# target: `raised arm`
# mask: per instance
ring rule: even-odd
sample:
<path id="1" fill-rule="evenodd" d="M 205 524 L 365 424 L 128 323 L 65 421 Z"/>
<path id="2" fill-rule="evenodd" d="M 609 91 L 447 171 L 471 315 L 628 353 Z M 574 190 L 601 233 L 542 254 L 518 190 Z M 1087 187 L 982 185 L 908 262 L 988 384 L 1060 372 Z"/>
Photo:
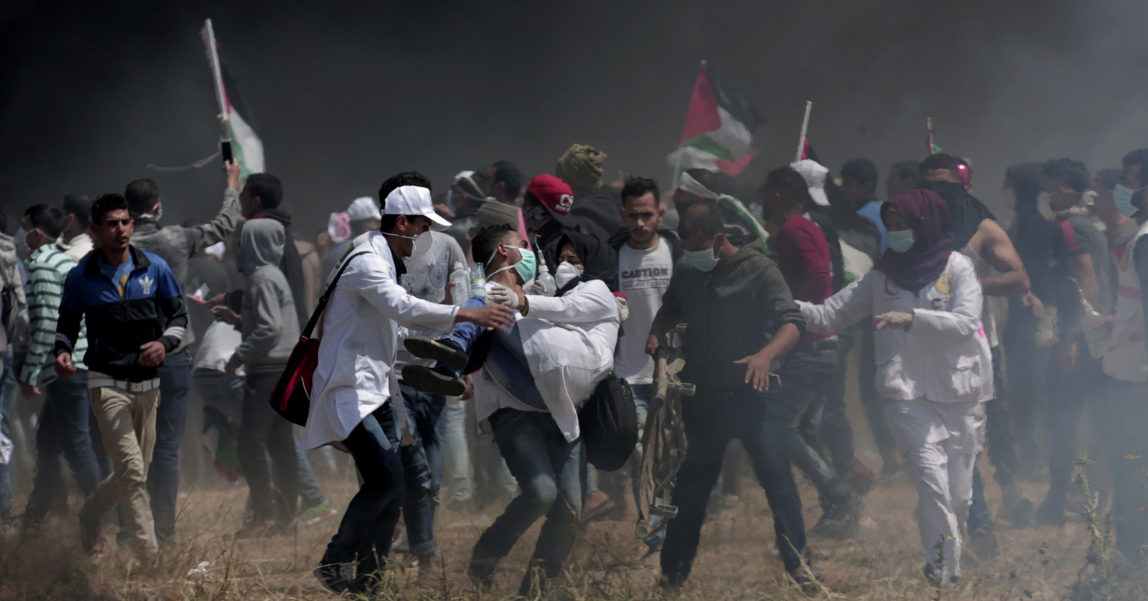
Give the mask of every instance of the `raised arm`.
<path id="1" fill-rule="evenodd" d="M 237 162 L 229 161 L 224 168 L 227 178 L 227 187 L 224 192 L 224 198 L 220 210 L 212 220 L 186 229 L 189 255 L 194 255 L 206 247 L 226 239 L 235 230 L 240 211 L 239 200 L 239 181 L 240 167 Z"/>

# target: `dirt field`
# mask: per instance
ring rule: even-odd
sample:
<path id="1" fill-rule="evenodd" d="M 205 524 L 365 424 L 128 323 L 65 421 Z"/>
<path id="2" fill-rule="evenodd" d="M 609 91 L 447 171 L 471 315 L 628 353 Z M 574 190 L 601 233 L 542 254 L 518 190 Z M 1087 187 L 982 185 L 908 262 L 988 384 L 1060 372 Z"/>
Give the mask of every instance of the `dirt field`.
<path id="1" fill-rule="evenodd" d="M 109 599 L 150 599 L 273 600 L 334 598 L 319 587 L 310 572 L 337 524 L 332 520 L 299 530 L 296 535 L 233 543 L 228 536 L 240 526 L 247 487 L 240 485 L 193 488 L 182 495 L 177 541 L 164 548 L 156 569 L 134 567 L 125 552 L 113 549 L 95 565 L 80 554 L 75 515 L 58 516 L 48 523 L 40 540 L 7 539 L 0 550 L 0 600 Z M 1090 540 L 1086 525 L 1075 515 L 1063 529 L 1040 527 L 1021 530 L 1000 528 L 1001 556 L 988 562 L 965 554 L 965 576 L 959 584 L 933 590 L 921 575 L 922 559 L 914 517 L 915 492 L 905 475 L 883 480 L 868 496 L 861 536 L 846 542 L 811 540 L 815 568 L 823 574 L 824 592 L 818 597 L 837 599 L 1138 599 L 1133 593 L 1096 590 L 1096 585 L 1072 592 L 1081 568 L 1085 566 Z M 699 557 L 689 583 L 673 595 L 657 587 L 657 556 L 641 559 L 644 549 L 633 535 L 633 519 L 594 523 L 580 534 L 563 588 L 569 599 L 651 599 L 671 597 L 702 600 L 807 598 L 786 580 L 772 543 L 772 524 L 762 491 L 748 480 L 742 486 L 741 503 L 706 522 Z M 539 528 L 535 526 L 499 567 L 494 592 L 481 596 L 465 577 L 465 563 L 481 529 L 494 518 L 494 508 L 476 516 L 442 513 L 439 539 L 443 562 L 442 576 L 420 586 L 415 569 L 395 569 L 387 589 L 398 598 L 449 599 L 506 599 L 515 591 Z M 344 506 L 354 487 L 348 478 L 322 483 L 337 506 Z M 809 524 L 818 518 L 815 491 L 801 483 Z M 1043 488 L 1029 482 L 1026 492 L 1038 500 Z M 202 574 L 188 574 L 205 561 Z M 999 506 L 991 488 L 989 506 Z M 73 511 L 80 500 L 72 498 Z"/>

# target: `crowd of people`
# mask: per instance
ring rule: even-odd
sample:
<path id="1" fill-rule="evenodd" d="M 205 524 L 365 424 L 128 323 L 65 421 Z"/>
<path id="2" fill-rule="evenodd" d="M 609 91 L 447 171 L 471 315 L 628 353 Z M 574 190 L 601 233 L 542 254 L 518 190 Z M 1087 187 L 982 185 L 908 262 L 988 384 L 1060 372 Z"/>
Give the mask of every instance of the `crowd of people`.
<path id="1" fill-rule="evenodd" d="M 987 558 L 997 553 L 997 519 L 1019 527 L 1065 524 L 1083 414 L 1093 455 L 1106 459 L 1086 469 L 1110 504 L 1117 550 L 1137 564 L 1148 541 L 1145 505 L 1148 359 L 1141 280 L 1148 276 L 1148 213 L 1148 148 L 1127 153 L 1120 167 L 1094 172 L 1070 158 L 1010 166 L 1003 184 L 1003 220 L 974 196 L 969 162 L 946 153 L 891 164 L 880 196 L 878 168 L 865 157 L 847 161 L 837 173 L 809 158 L 771 170 L 762 184 L 749 187 L 715 170 L 685 169 L 667 191 L 644 176 L 603 181 L 604 152 L 576 143 L 558 159 L 554 172 L 527 178 L 508 160 L 460 173 L 437 195 L 428 177 L 412 170 L 387 177 L 375 196 L 358 197 L 310 238 L 286 211 L 280 179 L 226 162 L 224 199 L 216 216 L 203 224 L 167 224 L 157 183 L 141 178 L 117 193 L 25 207 L 15 236 L 0 234 L 4 364 L 0 402 L 0 519 L 10 536 L 45 537 L 44 519 L 68 505 L 63 458 L 85 503 L 78 513 L 82 549 L 99 556 L 109 529 L 144 562 L 177 535 L 181 442 L 191 410 L 198 411 L 220 476 L 246 482 L 250 497 L 237 538 L 271 537 L 343 515 L 314 573 L 334 593 L 367 591 L 394 552 L 397 529 L 423 574 L 437 571 L 436 519 L 440 506 L 455 511 L 505 506 L 473 545 L 467 574 L 489 589 L 496 567 L 534 522 L 544 521 L 518 593 L 537 596 L 562 574 L 580 523 L 624 519 L 629 498 L 637 505 L 643 447 L 625 442 L 621 461 L 606 461 L 611 441 L 579 415 L 600 396 L 631 403 L 637 429 L 644 428 L 656 396 L 655 357 L 669 351 L 685 359 L 679 378 L 697 389 L 680 407 L 687 445 L 672 500 L 677 515 L 640 521 L 634 530 L 662 566 L 661 586 L 678 588 L 689 576 L 707 515 L 735 502 L 745 459 L 769 502 L 781 563 L 798 586 L 817 585 L 809 545 L 857 536 L 868 492 L 880 478 L 904 471 L 916 486 L 923 577 L 936 586 L 959 580 L 965 550 Z M 310 318 L 320 340 L 305 428 L 296 428 L 268 403 Z M 318 484 L 312 459 L 326 469 L 357 471 L 359 489 L 345 507 L 334 507 Z M 24 455 L 36 465 L 25 510 L 14 520 L 10 468 Z M 996 515 L 988 508 L 977 458 L 985 451 L 1002 496 Z M 855 450 L 853 430 L 870 428 L 883 465 L 870 467 Z M 1048 467 L 1048 493 L 1038 504 L 1024 496 L 1018 480 Z M 821 517 L 807 528 L 795 468 L 815 489 Z M 845 390 L 856 390 L 867 420 L 849 423 Z M 846 381 L 848 356 L 859 356 L 858 380 Z M 39 414 L 20 418 L 14 403 L 37 403 Z"/>

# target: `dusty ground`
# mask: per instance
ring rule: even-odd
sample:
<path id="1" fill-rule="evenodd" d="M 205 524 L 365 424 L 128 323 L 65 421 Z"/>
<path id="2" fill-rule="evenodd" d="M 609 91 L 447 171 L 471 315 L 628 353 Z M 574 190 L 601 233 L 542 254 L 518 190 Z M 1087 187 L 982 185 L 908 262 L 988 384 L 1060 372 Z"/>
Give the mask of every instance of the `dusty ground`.
<path id="1" fill-rule="evenodd" d="M 53 517 L 40 540 L 7 539 L 0 550 L 0 600 L 105 599 L 330 599 L 310 574 L 336 524 L 330 521 L 299 530 L 297 535 L 234 543 L 228 536 L 240 526 L 247 488 L 240 486 L 209 485 L 187 491 L 183 496 L 176 543 L 164 549 L 156 569 L 134 567 L 123 552 L 114 550 L 94 565 L 80 554 L 75 515 Z M 1074 518 L 1064 529 L 1041 527 L 1018 530 L 1001 527 L 999 558 L 986 562 L 966 555 L 966 576 L 959 585 L 932 590 L 921 575 L 922 559 L 914 517 L 915 492 L 905 476 L 886 478 L 869 494 L 861 536 L 845 542 L 811 540 L 816 568 L 824 574 L 825 599 L 1063 599 L 1069 594 L 1085 559 L 1090 540 L 1084 523 Z M 710 520 L 705 526 L 698 560 L 688 585 L 677 594 L 680 599 L 804 599 L 786 580 L 772 543 L 772 525 L 762 490 L 746 480 L 739 505 Z M 667 596 L 656 584 L 657 556 L 642 560 L 643 548 L 633 536 L 633 519 L 595 523 L 579 535 L 565 586 L 573 599 L 653 599 Z M 480 596 L 465 576 L 465 562 L 480 530 L 494 518 L 493 509 L 473 517 L 444 512 L 439 530 L 444 573 L 430 585 L 418 585 L 415 570 L 395 570 L 393 588 L 403 598 L 468 599 Z M 515 591 L 537 533 L 537 525 L 500 566 L 494 591 L 484 598 L 503 599 Z M 344 505 L 354 487 L 350 478 L 324 481 L 324 486 L 338 507 Z M 802 494 L 810 524 L 818 517 L 815 492 L 803 483 Z M 187 576 L 200 562 L 207 562 L 207 574 Z M 1029 483 L 1027 492 L 1039 499 L 1041 486 Z M 997 507 L 997 500 L 990 489 L 990 506 Z"/>

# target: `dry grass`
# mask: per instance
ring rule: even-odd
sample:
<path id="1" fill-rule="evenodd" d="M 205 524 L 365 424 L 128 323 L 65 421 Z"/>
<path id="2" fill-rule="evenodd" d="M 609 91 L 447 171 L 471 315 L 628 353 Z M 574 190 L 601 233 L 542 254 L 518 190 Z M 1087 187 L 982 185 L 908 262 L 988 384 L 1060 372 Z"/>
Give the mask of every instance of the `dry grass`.
<path id="1" fill-rule="evenodd" d="M 9 540 L 0 550 L 0 600 L 108 599 L 141 601 L 155 599 L 253 600 L 329 599 L 310 574 L 336 524 L 329 522 L 302 529 L 296 535 L 251 541 L 232 542 L 229 536 L 241 523 L 247 489 L 242 486 L 192 490 L 183 496 L 178 540 L 164 549 L 156 567 L 134 565 L 125 552 L 115 550 L 94 564 L 80 554 L 75 516 L 59 516 L 46 525 L 42 538 L 27 541 Z M 904 476 L 884 480 L 867 498 L 866 518 L 860 536 L 851 542 L 811 541 L 816 569 L 824 573 L 825 598 L 869 600 L 904 599 L 1012 599 L 1057 600 L 1068 597 L 1086 561 L 1090 540 L 1085 523 L 1071 520 L 1064 529 L 1043 527 L 1020 530 L 1000 528 L 1001 557 L 980 562 L 965 553 L 965 577 L 959 585 L 932 589 L 921 574 L 923 561 L 914 518 L 915 492 Z M 762 491 L 746 481 L 741 504 L 706 523 L 696 566 L 686 587 L 671 596 L 686 600 L 807 599 L 786 580 L 772 543 L 772 524 Z M 563 588 L 575 599 L 663 599 L 667 594 L 656 586 L 657 556 L 641 559 L 644 549 L 633 535 L 633 520 L 595 523 L 580 535 Z M 444 561 L 441 578 L 420 587 L 415 569 L 396 568 L 384 589 L 401 598 L 447 599 L 506 598 L 516 589 L 537 532 L 537 525 L 500 566 L 493 593 L 480 595 L 465 577 L 465 564 L 474 540 L 495 515 L 463 516 L 446 512 L 440 517 L 439 542 Z M 354 488 L 351 479 L 323 483 L 337 505 L 345 504 Z M 815 491 L 803 485 L 809 523 L 818 517 Z M 187 576 L 200 562 L 209 562 L 206 575 Z M 1037 499 L 1042 488 L 1034 483 L 1027 491 Z"/>

